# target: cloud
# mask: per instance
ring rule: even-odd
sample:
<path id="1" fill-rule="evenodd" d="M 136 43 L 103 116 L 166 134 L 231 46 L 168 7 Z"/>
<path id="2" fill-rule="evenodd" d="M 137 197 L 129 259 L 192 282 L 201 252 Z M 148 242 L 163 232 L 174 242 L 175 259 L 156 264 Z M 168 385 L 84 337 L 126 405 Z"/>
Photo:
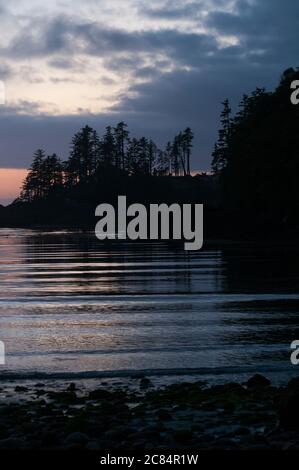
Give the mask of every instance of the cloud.
<path id="1" fill-rule="evenodd" d="M 53 59 L 48 62 L 48 65 L 54 68 L 65 70 L 70 70 L 74 68 L 74 60 L 72 60 L 66 57 L 60 57 Z"/>
<path id="2" fill-rule="evenodd" d="M 232 35 L 238 37 L 240 42 L 249 55 L 265 66 L 267 62 L 272 63 L 277 65 L 282 63 L 286 64 L 287 59 L 289 64 L 294 64 L 298 50 L 299 10 L 299 2 L 293 2 L 283 3 L 282 0 L 265 0 L 261 1 L 253 0 L 238 0 L 234 12 L 211 12 L 208 17 L 207 22 L 207 26 L 213 28 L 220 34 L 229 36 Z"/>
<path id="3" fill-rule="evenodd" d="M 190 18 L 194 19 L 194 15 L 196 17 L 201 13 L 204 8 L 204 2 L 193 1 L 186 3 L 173 1 L 168 1 L 161 5 L 153 7 L 148 3 L 140 8 L 140 12 L 145 15 L 151 18 L 158 19 L 175 20 L 185 18 Z"/>
<path id="4" fill-rule="evenodd" d="M 156 3 L 154 2 L 142 2 L 139 6 L 139 12 L 149 18 L 160 21 L 161 19 L 170 21 L 187 19 L 191 22 L 204 18 L 207 12 L 214 9 L 223 11 L 230 10 L 235 5 L 235 0 L 189 0 L 185 1 L 177 0 L 163 0 Z"/>
<path id="5" fill-rule="evenodd" d="M 4 119 L 10 116 L 14 117 L 18 115 L 26 115 L 34 117 L 39 117 L 37 116 L 45 115 L 45 109 L 51 107 L 53 112 L 55 109 L 55 103 L 44 101 L 31 101 L 24 99 L 20 99 L 15 101 L 14 101 L 4 105 L 0 105 L 0 117 Z M 56 109 L 56 112 L 58 112 L 58 109 Z M 11 131 L 13 132 L 13 128 Z"/>
<path id="6" fill-rule="evenodd" d="M 13 72 L 13 70 L 11 66 L 5 64 L 1 64 L 0 67 L 0 78 L 1 80 L 5 80 L 12 76 Z"/>
<path id="7" fill-rule="evenodd" d="M 97 56 L 110 60 L 109 55 L 122 56 L 122 54 L 154 53 L 163 54 L 178 61 L 187 62 L 194 56 L 199 57 L 214 50 L 217 46 L 215 39 L 212 35 L 202 33 L 184 32 L 172 29 L 161 29 L 157 31 L 144 30 L 140 31 L 129 31 L 113 28 L 94 22 L 75 22 L 64 16 L 62 16 L 43 23 L 37 22 L 35 18 L 31 24 L 18 33 L 7 48 L 0 49 L 0 53 L 5 56 L 20 58 L 34 58 L 52 56 L 59 54 L 68 55 L 68 58 L 54 58 L 49 61 L 49 65 L 56 68 L 73 69 L 75 62 L 71 57 L 77 55 Z"/>
<path id="8" fill-rule="evenodd" d="M 39 116 L 23 115 L 16 116 L 13 112 L 6 116 L 0 115 L 0 153 L 1 157 L 0 166 L 7 166 L 26 167 L 30 164 L 33 152 L 39 147 L 44 148 L 49 153 L 55 152 L 66 158 L 69 151 L 69 144 L 74 133 L 84 125 L 88 124 L 102 133 L 106 125 L 110 124 L 114 125 L 122 119 L 127 122 L 133 135 L 141 136 L 145 135 L 154 139 L 161 147 L 180 130 L 188 126 L 193 127 L 195 134 L 195 139 L 192 163 L 194 168 L 208 169 L 210 165 L 210 155 L 217 133 L 221 103 L 226 96 L 230 97 L 235 107 L 243 92 L 249 92 L 254 89 L 257 84 L 263 86 L 270 82 L 266 69 L 254 70 L 249 66 L 240 72 L 236 66 L 233 71 L 230 66 L 225 67 L 221 65 L 217 68 L 212 67 L 202 72 L 198 70 L 169 72 L 168 74 L 157 74 L 155 78 L 148 82 L 135 85 L 120 97 L 120 104 L 112 108 L 110 112 L 91 115 L 82 109 L 80 115 L 74 116 L 67 115 L 54 117 L 41 114 Z M 274 72 L 272 87 L 279 78 L 279 74 Z M 9 140 L 5 137 L 13 132 L 14 138 Z"/>
<path id="9" fill-rule="evenodd" d="M 86 0 L 86 3 L 54 0 L 44 7 L 46 14 L 37 9 L 38 0 L 19 1 L 23 9 L 27 3 L 31 8 L 16 15 L 18 1 L 9 2 L 10 13 L 9 22 L 16 25 L 4 31 L 9 40 L 3 41 L 0 50 L 4 65 L 0 69 L 0 79 L 18 79 L 26 92 L 29 74 L 24 71 L 27 64 L 32 64 L 31 81 L 45 80 L 45 87 L 53 86 L 51 100 L 57 91 L 57 106 L 63 99 L 65 90 L 80 82 L 86 100 L 78 104 L 76 111 L 82 115 L 52 117 L 43 114 L 44 105 L 40 100 L 42 91 L 31 100 L 20 97 L 9 106 L 0 108 L 0 166 L 29 164 L 32 152 L 39 146 L 66 156 L 72 133 L 87 122 L 100 130 L 107 124 L 123 120 L 128 121 L 134 133 L 148 135 L 162 144 L 181 128 L 190 125 L 195 131 L 194 167 L 209 168 L 210 154 L 217 132 L 221 102 L 226 97 L 231 98 L 234 108 L 244 92 L 249 92 L 257 86 L 274 87 L 285 68 L 299 65 L 298 35 L 299 25 L 299 3 L 294 1 L 270 0 L 130 0 L 126 1 Z M 88 105 L 99 96 L 112 105 L 111 110 L 92 116 L 88 111 Z M 3 23 L 8 18 L 4 11 Z M 110 94 L 104 96 L 105 88 Z M 8 138 L 13 133 L 14 139 Z"/>
<path id="10" fill-rule="evenodd" d="M 71 34 L 75 32 L 72 21 L 66 17 L 60 16 L 56 18 L 42 21 L 41 18 L 31 18 L 24 27 L 20 29 L 7 47 L 2 47 L 0 50 L 1 54 L 6 56 L 13 57 L 18 59 L 22 58 L 45 57 L 49 55 L 63 51 L 65 53 L 71 53 L 73 49 L 72 42 L 72 38 Z"/>

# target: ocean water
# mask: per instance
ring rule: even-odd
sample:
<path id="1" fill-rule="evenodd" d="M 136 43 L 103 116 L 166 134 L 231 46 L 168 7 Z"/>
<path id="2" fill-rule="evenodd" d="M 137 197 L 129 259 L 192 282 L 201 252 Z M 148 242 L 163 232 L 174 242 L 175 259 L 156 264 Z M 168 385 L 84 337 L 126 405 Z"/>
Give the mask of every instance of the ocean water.
<path id="1" fill-rule="evenodd" d="M 0 367 L 0 377 L 86 377 L 125 376 L 140 372 L 160 376 L 232 377 L 237 378 L 253 372 L 262 372 L 278 379 L 297 375 L 298 368 L 290 364 L 290 343 L 299 337 L 299 252 L 295 246 L 236 243 L 207 243 L 201 251 L 191 252 L 163 243 L 112 243 L 108 245 L 97 240 L 92 232 L 68 231 L 47 231 L 16 229 L 0 229 L 0 339 L 6 346 L 6 364 Z"/>

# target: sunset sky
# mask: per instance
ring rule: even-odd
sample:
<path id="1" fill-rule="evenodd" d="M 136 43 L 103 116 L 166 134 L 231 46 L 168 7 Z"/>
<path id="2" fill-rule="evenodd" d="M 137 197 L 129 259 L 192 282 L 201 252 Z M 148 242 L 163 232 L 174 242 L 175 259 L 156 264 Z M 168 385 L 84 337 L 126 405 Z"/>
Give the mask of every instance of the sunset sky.
<path id="1" fill-rule="evenodd" d="M 18 169 L 0 168 L 0 204 L 6 205 L 18 196 L 21 185 L 26 176 L 26 170 L 22 169 Z"/>
<path id="2" fill-rule="evenodd" d="M 7 170 L 28 168 L 35 148 L 44 148 L 47 153 L 55 152 L 66 159 L 72 134 L 87 123 L 101 132 L 106 125 L 125 120 L 135 135 L 147 135 L 162 145 L 180 129 L 191 125 L 195 133 L 193 168 L 209 169 L 211 150 L 216 138 L 222 100 L 228 96 L 235 107 L 243 94 L 259 86 L 273 88 L 286 68 L 299 65 L 298 43 L 299 15 L 299 2 L 276 0 L 141 0 L 59 0 L 11 0 L 7 2 L 0 0 L 1 46 L 0 79 L 5 83 L 6 103 L 0 106 L 0 181 L 0 203 L 7 203 L 17 195 L 24 171 Z"/>

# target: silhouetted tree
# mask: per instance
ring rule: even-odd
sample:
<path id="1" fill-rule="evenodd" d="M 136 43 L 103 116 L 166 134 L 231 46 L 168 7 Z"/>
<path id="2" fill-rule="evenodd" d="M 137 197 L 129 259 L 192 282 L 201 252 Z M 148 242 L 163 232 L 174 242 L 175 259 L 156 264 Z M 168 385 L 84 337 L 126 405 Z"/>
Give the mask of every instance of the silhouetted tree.
<path id="1" fill-rule="evenodd" d="M 117 157 L 117 147 L 114 134 L 113 129 L 111 126 L 107 126 L 103 137 L 100 144 L 100 155 L 101 155 L 100 159 L 104 166 L 105 167 L 114 166 L 116 165 Z"/>
<path id="2" fill-rule="evenodd" d="M 189 177 L 190 174 L 190 166 L 191 152 L 193 144 L 192 144 L 194 136 L 193 132 L 192 132 L 191 128 L 187 127 L 183 133 L 182 137 L 183 141 L 183 145 L 184 161 L 186 161 L 186 172 Z"/>
<path id="3" fill-rule="evenodd" d="M 63 166 L 61 161 L 55 153 L 51 155 L 47 156 L 44 160 L 42 164 L 43 178 L 43 187 L 44 195 L 47 196 L 58 191 L 58 190 L 62 189 L 63 183 Z"/>
<path id="4" fill-rule="evenodd" d="M 38 198 L 41 198 L 43 194 L 44 182 L 44 167 L 45 153 L 43 149 L 38 149 L 34 154 L 33 161 L 22 187 L 21 196 L 20 196 L 22 200 L 31 201 Z"/>
<path id="5" fill-rule="evenodd" d="M 20 199 L 26 201 L 32 201 L 36 199 L 41 199 L 47 197 L 62 188 L 63 184 L 63 166 L 56 154 L 51 155 L 46 157 L 43 150 L 40 149 L 35 152 L 33 162 L 30 168 L 27 176 L 23 184 Z"/>
<path id="6" fill-rule="evenodd" d="M 155 143 L 151 140 L 150 140 L 147 145 L 147 149 L 148 169 L 148 174 L 151 175 L 152 175 L 156 165 L 157 161 L 157 155 L 158 149 Z"/>
<path id="7" fill-rule="evenodd" d="M 223 109 L 221 113 L 221 127 L 218 134 L 219 134 L 218 140 L 214 147 L 214 151 L 212 155 L 212 168 L 215 173 L 219 173 L 221 171 L 227 166 L 228 160 L 229 138 L 230 140 L 231 129 L 232 125 L 231 120 L 231 110 L 228 98 L 222 103 Z"/>
<path id="8" fill-rule="evenodd" d="M 217 147 L 218 154 L 214 158 L 213 167 L 219 174 L 223 189 L 224 202 L 227 207 L 240 211 L 250 222 L 259 221 L 260 225 L 271 227 L 273 223 L 281 226 L 285 224 L 289 227 L 293 224 L 298 225 L 297 218 L 299 207 L 298 176 L 299 170 L 299 160 L 298 156 L 299 142 L 298 126 L 299 122 L 299 106 L 294 106 L 290 100 L 291 91 L 290 87 L 291 81 L 299 79 L 299 70 L 289 69 L 283 75 L 280 83 L 274 92 L 267 92 L 262 88 L 258 88 L 249 95 L 244 95 L 238 112 L 234 118 L 229 119 L 229 107 L 226 103 L 222 119 L 221 145 Z"/>
<path id="9" fill-rule="evenodd" d="M 180 172 L 181 149 L 180 136 L 180 135 L 176 136 L 175 136 L 172 147 L 172 166 L 174 173 L 175 176 L 179 176 Z"/>
<path id="10" fill-rule="evenodd" d="M 114 127 L 107 126 L 104 135 L 100 138 L 95 130 L 87 125 L 78 131 L 72 139 L 69 157 L 66 162 L 61 161 L 55 153 L 46 157 L 44 150 L 39 150 L 34 154 L 34 158 L 27 177 L 23 185 L 21 195 L 22 200 L 30 201 L 55 196 L 61 196 L 64 191 L 68 199 L 82 197 L 84 201 L 88 200 L 96 190 L 100 182 L 106 185 L 105 176 L 109 178 L 134 175 L 146 176 L 157 175 L 169 175 L 173 172 L 177 176 L 183 172 L 184 175 L 190 174 L 190 159 L 192 146 L 193 134 L 189 127 L 175 136 L 173 143 L 168 142 L 165 151 L 158 148 L 154 141 L 145 137 L 138 138 L 130 138 L 126 123 L 122 121 Z"/>
<path id="11" fill-rule="evenodd" d="M 129 133 L 127 129 L 127 124 L 122 121 L 122 122 L 118 123 L 116 127 L 114 129 L 115 151 L 115 164 L 116 168 L 120 168 L 125 171 L 126 165 L 126 148 L 128 143 Z"/>
<path id="12" fill-rule="evenodd" d="M 76 133 L 72 141 L 70 156 L 66 164 L 66 173 L 67 185 L 71 187 L 79 183 L 87 184 L 90 181 L 95 173 L 97 166 L 97 161 L 99 157 L 99 139 L 95 130 L 88 126 L 86 126 Z"/>
<path id="13" fill-rule="evenodd" d="M 158 149 L 157 154 L 157 159 L 156 170 L 157 174 L 161 176 L 165 176 L 170 174 L 169 163 L 169 156 L 166 150 L 164 151 Z"/>
<path id="14" fill-rule="evenodd" d="M 171 143 L 169 140 L 166 145 L 165 152 L 164 150 L 165 163 L 165 165 L 167 160 L 167 168 L 168 168 L 167 172 L 170 176 L 172 173 L 172 160 L 173 148 Z"/>

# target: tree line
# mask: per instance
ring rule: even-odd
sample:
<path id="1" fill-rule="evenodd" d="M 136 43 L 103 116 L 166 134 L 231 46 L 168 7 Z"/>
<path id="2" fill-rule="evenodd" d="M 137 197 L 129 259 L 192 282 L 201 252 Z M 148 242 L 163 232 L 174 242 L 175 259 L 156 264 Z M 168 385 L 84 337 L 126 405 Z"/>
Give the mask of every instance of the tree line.
<path id="1" fill-rule="evenodd" d="M 107 126 L 104 135 L 100 137 L 97 131 L 87 125 L 74 135 L 71 144 L 70 154 L 66 161 L 62 161 L 57 154 L 47 155 L 44 150 L 38 149 L 34 154 L 32 163 L 22 187 L 20 199 L 28 202 L 38 199 L 46 198 L 52 195 L 59 195 L 66 191 L 94 184 L 106 175 L 116 174 L 131 176 L 164 176 L 168 175 L 181 176 L 189 176 L 191 172 L 190 162 L 193 143 L 193 131 L 188 128 L 176 135 L 172 142 L 168 142 L 165 149 L 161 150 L 151 139 L 131 137 L 126 123 L 120 122 L 115 127 Z"/>
<path id="2" fill-rule="evenodd" d="M 218 140 L 214 148 L 212 164 L 213 171 L 218 176 L 223 192 L 223 204 L 231 209 L 240 211 L 252 220 L 259 220 L 261 224 L 274 223 L 290 226 L 294 224 L 298 226 L 299 195 L 298 186 L 299 162 L 299 106 L 294 106 L 290 101 L 292 81 L 299 79 L 299 69 L 290 68 L 283 73 L 279 85 L 273 92 L 269 92 L 262 88 L 256 88 L 251 94 L 243 96 L 237 112 L 233 115 L 229 101 L 224 101 Z"/>

